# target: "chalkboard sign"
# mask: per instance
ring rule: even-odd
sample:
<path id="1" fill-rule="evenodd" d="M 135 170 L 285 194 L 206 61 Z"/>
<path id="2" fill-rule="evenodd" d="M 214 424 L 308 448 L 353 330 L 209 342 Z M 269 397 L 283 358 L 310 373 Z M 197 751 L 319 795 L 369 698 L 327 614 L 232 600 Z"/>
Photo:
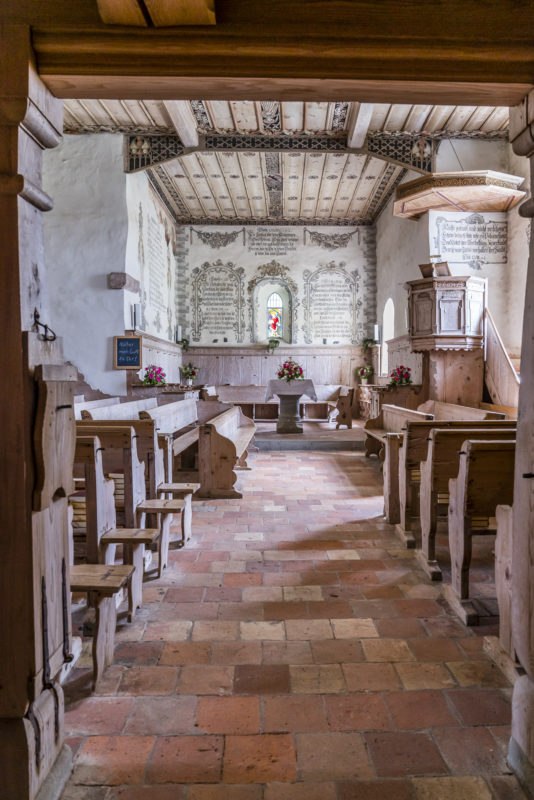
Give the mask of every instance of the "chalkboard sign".
<path id="1" fill-rule="evenodd" d="M 114 336 L 114 369 L 128 369 L 139 370 L 142 365 L 142 355 L 141 336 Z"/>

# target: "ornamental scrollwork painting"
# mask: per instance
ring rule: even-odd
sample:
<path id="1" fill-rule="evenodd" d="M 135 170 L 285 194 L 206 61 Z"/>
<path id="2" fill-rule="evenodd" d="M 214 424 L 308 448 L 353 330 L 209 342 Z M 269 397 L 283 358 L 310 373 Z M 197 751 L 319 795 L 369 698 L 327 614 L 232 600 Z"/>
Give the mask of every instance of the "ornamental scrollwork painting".
<path id="1" fill-rule="evenodd" d="M 347 247 L 353 236 L 357 234 L 358 244 L 360 244 L 360 233 L 359 229 L 350 232 L 342 233 L 326 234 L 304 228 L 304 242 L 306 245 L 306 233 L 312 243 L 326 249 L 331 250 Z"/>
<path id="2" fill-rule="evenodd" d="M 258 283 L 266 278 L 281 278 L 285 282 L 292 293 L 296 295 L 297 291 L 297 284 L 289 276 L 290 271 L 288 267 L 280 264 L 280 263 L 273 259 L 272 261 L 257 268 L 257 276 L 248 282 L 248 292 L 252 293 L 253 289 Z"/>
<path id="3" fill-rule="evenodd" d="M 206 262 L 192 270 L 191 308 L 192 312 L 191 339 L 196 342 L 209 338 L 211 343 L 227 342 L 229 333 L 237 344 L 243 342 L 245 333 L 245 310 L 244 269 L 231 262 L 224 263 L 219 259 L 213 263 Z"/>
<path id="4" fill-rule="evenodd" d="M 190 229 L 190 242 L 192 245 L 192 235 L 194 231 L 202 243 L 208 245 L 213 249 L 225 247 L 230 244 L 236 241 L 239 235 L 243 233 L 243 244 L 245 244 L 245 228 L 235 230 L 231 232 L 223 232 L 219 231 L 211 232 L 199 230 L 192 227 Z"/>

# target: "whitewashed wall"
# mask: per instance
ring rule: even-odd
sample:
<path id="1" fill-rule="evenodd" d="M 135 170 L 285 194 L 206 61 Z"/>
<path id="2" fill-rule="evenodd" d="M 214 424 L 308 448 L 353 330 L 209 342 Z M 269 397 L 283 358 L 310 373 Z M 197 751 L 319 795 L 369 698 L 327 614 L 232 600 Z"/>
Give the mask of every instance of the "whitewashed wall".
<path id="1" fill-rule="evenodd" d="M 382 324 L 383 310 L 389 297 L 393 300 L 395 311 L 395 337 L 404 335 L 407 331 L 407 293 L 404 287 L 405 282 L 422 277 L 417 264 L 428 262 L 429 250 L 426 217 L 416 220 L 404 220 L 393 216 L 393 197 L 378 220 L 376 245 L 377 263 L 377 321 Z M 412 180 L 419 176 L 415 173 L 408 173 L 406 180 Z"/>
<path id="2" fill-rule="evenodd" d="M 125 294 L 125 327 L 129 326 L 131 318 L 131 304 L 139 302 L 142 310 L 142 323 L 138 327 L 150 334 L 169 341 L 175 341 L 177 319 L 176 302 L 177 267 L 176 262 L 176 227 L 174 221 L 150 185 L 145 172 L 126 175 L 126 195 L 129 225 L 126 252 L 126 272 L 141 282 L 140 294 L 129 293 Z"/>
<path id="3" fill-rule="evenodd" d="M 43 216 L 48 285 L 50 296 L 51 319 L 46 321 L 63 338 L 65 358 L 74 364 L 93 388 L 112 394 L 126 394 L 126 377 L 124 371 L 113 370 L 113 335 L 124 334 L 124 312 L 123 291 L 108 290 L 107 274 L 124 270 L 128 221 L 122 157 L 122 137 L 113 135 L 90 136 L 65 136 L 61 146 L 43 153 L 43 187 L 54 199 L 54 209 Z"/>
<path id="4" fill-rule="evenodd" d="M 274 292 L 278 286 L 284 287 L 292 296 L 292 321 L 287 320 L 284 338 L 289 345 L 355 345 L 370 334 L 375 318 L 375 232 L 373 227 L 346 227 L 250 226 L 240 228 L 225 226 L 181 228 L 179 266 L 180 281 L 184 275 L 178 321 L 193 345 L 240 346 L 267 341 L 266 310 L 258 299 L 265 286 Z"/>
<path id="5" fill-rule="evenodd" d="M 176 327 L 176 232 L 173 220 L 151 189 L 146 174 L 125 175 L 123 169 L 123 136 L 98 134 L 90 136 L 65 136 L 61 146 L 44 154 L 44 187 L 55 200 L 55 209 L 44 217 L 45 235 L 45 254 L 48 266 L 52 319 L 48 321 L 52 328 L 64 337 L 66 358 L 74 364 L 93 388 L 109 394 L 126 395 L 128 383 L 125 371 L 113 369 L 113 337 L 132 329 L 132 305 L 139 302 L 143 307 L 143 321 L 139 327 L 148 334 L 143 344 L 143 363 L 159 363 L 165 370 L 169 381 L 178 381 L 181 350 L 174 344 Z M 140 292 L 109 288 L 108 277 L 110 272 L 124 273 L 141 282 Z"/>

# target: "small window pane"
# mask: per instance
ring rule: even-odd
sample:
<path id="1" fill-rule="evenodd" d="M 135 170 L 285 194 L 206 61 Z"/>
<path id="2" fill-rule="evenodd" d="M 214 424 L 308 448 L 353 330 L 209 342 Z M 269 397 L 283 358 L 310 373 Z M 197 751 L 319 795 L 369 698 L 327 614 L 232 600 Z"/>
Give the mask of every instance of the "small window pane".
<path id="1" fill-rule="evenodd" d="M 283 302 L 281 296 L 275 292 L 268 297 L 267 312 L 267 338 L 282 338 L 283 334 Z"/>

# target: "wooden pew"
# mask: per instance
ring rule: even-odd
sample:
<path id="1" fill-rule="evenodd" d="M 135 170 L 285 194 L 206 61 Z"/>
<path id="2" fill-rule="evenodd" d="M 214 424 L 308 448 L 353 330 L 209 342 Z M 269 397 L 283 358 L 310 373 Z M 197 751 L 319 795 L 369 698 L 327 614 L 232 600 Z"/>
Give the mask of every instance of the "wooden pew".
<path id="1" fill-rule="evenodd" d="M 216 387 L 213 385 L 206 385 L 200 389 L 200 400 L 207 401 L 216 401 L 220 399 L 217 393 Z"/>
<path id="2" fill-rule="evenodd" d="M 168 435 L 158 433 L 155 420 L 150 419 L 128 420 L 126 424 L 134 430 L 138 460 L 144 463 L 144 476 L 147 499 L 161 499 L 169 496 L 184 499 L 184 507 L 181 514 L 182 528 L 182 538 L 184 542 L 191 537 L 191 530 L 192 508 L 191 504 L 192 496 L 199 487 L 199 482 L 168 482 L 165 466 L 165 462 L 167 451 L 167 441 L 173 438 Z M 80 434 L 93 432 L 97 435 L 108 428 L 120 425 L 121 421 L 105 420 L 101 421 L 83 420 L 77 423 L 77 430 Z M 137 508 L 133 508 L 133 520 Z M 140 503 L 144 496 L 136 501 Z M 132 487 L 132 497 L 134 492 Z"/>
<path id="3" fill-rule="evenodd" d="M 365 456 L 369 457 L 374 454 L 378 456 L 382 462 L 385 458 L 385 448 L 387 440 L 387 435 L 391 433 L 398 434 L 402 431 L 407 420 L 421 421 L 434 419 L 433 415 L 427 412 L 415 411 L 405 408 L 387 404 L 383 404 L 380 412 L 378 416 L 370 419 L 365 423 L 364 428 L 367 435 L 365 442 Z"/>
<path id="4" fill-rule="evenodd" d="M 354 388 L 341 385 L 315 385 L 317 401 L 305 400 L 301 401 L 302 414 L 303 418 L 310 419 L 314 419 L 313 408 L 325 404 L 328 409 L 328 418 L 329 422 L 336 413 L 336 429 L 343 425 L 350 429 L 352 426 L 352 408 L 354 396 Z"/>
<path id="5" fill-rule="evenodd" d="M 514 428 L 514 422 L 501 419 L 480 420 L 478 414 L 472 419 L 469 415 L 470 409 L 466 407 L 459 407 L 465 415 L 462 419 L 450 419 L 443 420 L 437 417 L 429 423 L 408 420 L 405 427 L 399 449 L 398 486 L 399 498 L 398 503 L 400 532 L 406 534 L 412 532 L 419 510 L 420 463 L 426 460 L 428 451 L 428 441 L 431 431 L 437 428 L 443 429 L 460 428 L 496 427 L 501 429 Z M 415 546 L 414 536 L 406 536 L 409 546 Z M 478 408 L 472 411 L 479 412 Z M 387 521 L 394 522 L 391 518 Z"/>
<path id="6" fill-rule="evenodd" d="M 421 431 L 414 431 L 414 460 L 421 455 L 420 472 L 421 476 L 419 498 L 421 533 L 421 563 L 432 579 L 441 580 L 441 570 L 435 558 L 435 541 L 438 519 L 438 505 L 448 505 L 448 492 L 449 480 L 458 475 L 460 457 L 459 452 L 465 439 L 476 440 L 508 439 L 515 435 L 516 427 L 513 421 L 493 421 L 474 422 L 470 421 L 463 423 L 450 423 L 451 427 L 436 427 L 428 431 L 428 439 L 422 441 Z"/>
<path id="7" fill-rule="evenodd" d="M 196 496 L 218 498 L 239 498 L 243 495 L 233 487 L 237 478 L 235 468 L 248 469 L 246 460 L 251 441 L 257 428 L 252 420 L 246 417 L 237 405 L 225 411 L 200 427 L 199 450 L 199 468 L 200 488 Z"/>
<path id="8" fill-rule="evenodd" d="M 173 456 L 177 456 L 189 447 L 198 442 L 197 412 L 197 404 L 195 400 L 188 399 L 180 401 L 172 402 L 165 405 L 153 407 L 139 412 L 139 419 L 151 419 L 155 421 L 158 432 L 172 436 L 172 450 Z"/>
<path id="9" fill-rule="evenodd" d="M 507 406 L 499 405 L 491 403 L 487 403 L 481 402 L 479 405 L 480 408 L 488 411 L 492 411 L 496 412 L 503 413 L 507 419 L 517 419 L 518 413 L 518 408 L 515 406 Z"/>
<path id="10" fill-rule="evenodd" d="M 87 411 L 90 413 L 92 409 L 96 409 L 102 407 L 107 407 L 112 405 L 116 405 L 120 403 L 120 397 L 110 397 L 91 401 L 83 401 L 76 402 L 74 407 L 76 420 L 82 419 L 82 411 Z"/>
<path id="11" fill-rule="evenodd" d="M 89 563 L 103 563 L 111 565 L 115 562 L 116 543 L 123 544 L 123 563 L 136 567 L 129 585 L 129 594 L 128 601 L 130 622 L 136 610 L 142 603 L 142 585 L 144 569 L 144 554 L 145 546 L 150 546 L 161 538 L 159 529 L 155 528 L 140 530 L 139 526 L 117 529 L 113 490 L 113 481 L 104 475 L 103 455 L 105 451 L 101 441 L 107 441 L 108 448 L 115 447 L 132 442 L 130 429 L 110 427 L 106 429 L 102 438 L 93 434 L 76 438 L 75 464 L 83 464 L 85 477 L 87 558 Z M 162 546 L 159 542 L 160 564 L 167 555 L 161 553 Z"/>
<path id="12" fill-rule="evenodd" d="M 458 404 L 448 403 L 433 400 L 429 400 L 418 406 L 417 410 L 433 414 L 435 419 L 444 420 L 463 420 L 468 419 L 475 420 L 506 419 L 505 413 L 500 411 L 488 410 L 484 408 L 475 408 L 468 406 L 463 406 Z"/>
<path id="13" fill-rule="evenodd" d="M 491 518 L 495 516 L 497 504 L 511 505 L 513 500 L 515 440 L 483 441 L 468 441 L 463 442 L 460 458 L 458 477 L 449 481 L 449 506 L 448 519 L 451 560 L 451 584 L 444 586 L 444 597 L 466 625 L 478 624 L 478 611 L 469 600 L 469 571 L 472 549 L 472 536 L 496 531 L 489 528 Z"/>
<path id="14" fill-rule="evenodd" d="M 165 490 L 181 496 L 166 503 L 162 509 L 159 490 L 154 498 L 146 499 L 145 463 L 139 460 L 137 453 L 137 436 L 130 420 L 122 422 L 118 421 L 112 426 L 102 426 L 97 422 L 86 424 L 83 430 L 89 430 L 98 435 L 104 448 L 104 469 L 108 472 L 121 468 L 124 474 L 124 496 L 125 528 L 134 530 L 145 525 L 146 513 L 158 514 L 157 528 L 161 531 L 158 541 L 158 578 L 168 562 L 168 550 L 170 539 L 170 529 L 174 513 L 181 516 L 182 536 L 182 544 L 191 538 L 192 509 L 191 504 L 192 495 L 198 484 L 179 484 L 170 488 L 165 484 Z M 119 541 L 126 542 L 128 537 L 122 532 Z M 139 536 L 132 533 L 132 537 L 138 540 Z M 111 537 L 107 535 L 106 540 L 111 543 Z"/>

